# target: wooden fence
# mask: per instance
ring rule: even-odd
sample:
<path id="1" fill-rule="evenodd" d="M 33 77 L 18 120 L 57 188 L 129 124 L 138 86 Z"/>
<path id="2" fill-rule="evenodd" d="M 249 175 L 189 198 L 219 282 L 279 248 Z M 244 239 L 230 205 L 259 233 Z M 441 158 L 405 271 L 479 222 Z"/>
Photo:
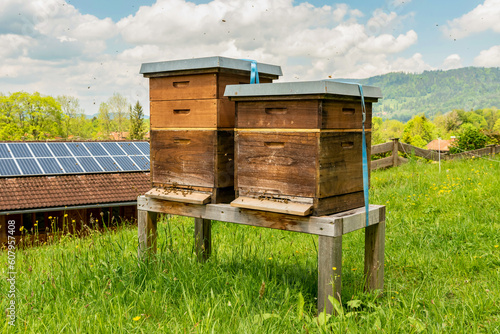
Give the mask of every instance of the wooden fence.
<path id="1" fill-rule="evenodd" d="M 413 154 L 416 156 L 435 161 L 444 160 L 450 160 L 471 157 L 479 157 L 492 154 L 491 155 L 500 153 L 500 145 L 490 145 L 484 148 L 457 154 L 439 153 L 436 151 L 424 149 L 400 142 L 398 138 L 395 138 L 390 142 L 377 145 L 371 147 L 371 155 L 381 154 L 383 153 L 392 152 L 392 155 L 388 157 L 371 161 L 371 168 L 372 170 L 400 165 L 408 162 L 408 159 L 399 156 L 398 152 Z"/>

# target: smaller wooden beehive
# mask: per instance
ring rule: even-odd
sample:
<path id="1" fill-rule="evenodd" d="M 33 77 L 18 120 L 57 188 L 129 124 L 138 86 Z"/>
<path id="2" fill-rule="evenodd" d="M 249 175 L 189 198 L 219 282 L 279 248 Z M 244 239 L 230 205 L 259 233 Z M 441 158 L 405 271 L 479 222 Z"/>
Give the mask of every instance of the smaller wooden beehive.
<path id="1" fill-rule="evenodd" d="M 231 205 L 247 208 L 301 215 L 326 215 L 363 206 L 362 141 L 362 112 L 361 99 L 358 86 L 330 81 L 264 84 L 245 86 L 241 85 L 227 86 L 225 94 L 232 101 L 236 101 L 235 158 L 235 186 L 237 199 Z M 366 142 L 369 151 L 371 141 L 371 118 L 372 104 L 382 97 L 378 87 L 363 86 L 366 108 Z"/>
<path id="2" fill-rule="evenodd" d="M 247 61 L 222 57 L 208 57 L 204 58 L 177 60 L 143 64 L 140 73 L 149 78 L 150 94 L 151 154 L 151 176 L 153 189 L 147 194 L 148 196 L 190 203 L 219 203 L 230 202 L 234 197 L 234 137 L 235 105 L 228 98 L 223 96 L 227 84 L 249 84 L 251 77 L 251 62 Z M 256 63 L 260 82 L 270 83 L 282 75 L 280 66 Z"/>

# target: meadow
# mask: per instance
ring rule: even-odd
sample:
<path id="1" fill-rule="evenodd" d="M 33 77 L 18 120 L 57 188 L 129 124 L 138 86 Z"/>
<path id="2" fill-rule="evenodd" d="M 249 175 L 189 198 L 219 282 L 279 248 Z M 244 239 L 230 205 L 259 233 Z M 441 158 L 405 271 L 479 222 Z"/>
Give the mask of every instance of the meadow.
<path id="1" fill-rule="evenodd" d="M 322 333 L 333 332 L 366 333 L 500 333 L 500 156 L 456 161 L 442 161 L 440 173 L 437 164 L 426 163 L 413 158 L 405 166 L 372 172 L 370 203 L 387 205 L 385 271 L 385 288 L 382 295 L 364 292 L 363 279 L 364 231 L 357 231 L 344 236 L 342 306 L 336 316 L 317 315 L 316 303 L 317 283 L 317 236 L 217 222 L 212 227 L 213 254 L 207 263 L 198 263 L 194 251 L 194 224 L 190 218 L 164 216 L 159 224 L 158 254 L 145 262 L 137 261 L 137 227 L 124 225 L 116 230 L 105 232 L 95 231 L 83 239 L 69 235 L 50 245 L 16 250 L 17 320 L 14 328 L 3 322 L 0 328 L 3 333 Z M 7 309 L 8 282 L 3 278 L 0 283 L 1 309 Z M 5 278 L 8 269 L 6 251 L 0 254 L 1 276 Z"/>

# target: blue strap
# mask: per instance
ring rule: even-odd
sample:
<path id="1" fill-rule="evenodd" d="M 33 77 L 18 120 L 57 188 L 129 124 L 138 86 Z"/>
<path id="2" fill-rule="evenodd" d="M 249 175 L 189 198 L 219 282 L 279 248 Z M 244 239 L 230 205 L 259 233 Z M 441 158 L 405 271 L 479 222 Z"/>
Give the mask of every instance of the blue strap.
<path id="1" fill-rule="evenodd" d="M 364 197 L 366 214 L 366 226 L 369 226 L 369 196 L 368 181 L 369 177 L 368 170 L 368 164 L 367 151 L 365 131 L 366 111 L 363 90 L 362 85 L 358 83 L 358 86 L 361 98 L 362 108 L 362 159 L 363 179 L 363 183 Z"/>
<path id="2" fill-rule="evenodd" d="M 255 60 L 247 59 L 243 59 L 241 60 L 250 61 L 251 63 L 251 71 L 250 84 L 255 84 L 255 83 L 259 84 L 259 78 L 257 66 L 257 62 Z"/>

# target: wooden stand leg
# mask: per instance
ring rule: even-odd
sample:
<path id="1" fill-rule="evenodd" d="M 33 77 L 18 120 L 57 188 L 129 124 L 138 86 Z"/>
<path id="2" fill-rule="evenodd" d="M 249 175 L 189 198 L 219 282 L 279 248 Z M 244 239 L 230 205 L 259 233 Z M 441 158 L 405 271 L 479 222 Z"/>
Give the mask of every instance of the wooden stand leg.
<path id="1" fill-rule="evenodd" d="M 195 218 L 195 249 L 198 259 L 198 261 L 203 262 L 207 260 L 210 256 L 211 252 L 211 220 L 204 219 L 200 218 Z"/>
<path id="2" fill-rule="evenodd" d="M 366 280 L 365 290 L 382 290 L 384 285 L 384 264 L 385 242 L 385 221 L 370 226 L 365 229 L 365 264 L 364 269 Z"/>
<path id="3" fill-rule="evenodd" d="M 318 314 L 324 311 L 329 314 L 333 313 L 333 304 L 328 300 L 328 296 L 334 296 L 337 300 L 341 301 L 341 280 L 342 258 L 342 236 L 336 237 L 319 236 L 318 241 Z"/>
<path id="4" fill-rule="evenodd" d="M 150 254 L 156 253 L 157 247 L 157 213 L 142 210 L 138 210 L 138 254 L 139 259 L 143 259 L 145 255 Z"/>

